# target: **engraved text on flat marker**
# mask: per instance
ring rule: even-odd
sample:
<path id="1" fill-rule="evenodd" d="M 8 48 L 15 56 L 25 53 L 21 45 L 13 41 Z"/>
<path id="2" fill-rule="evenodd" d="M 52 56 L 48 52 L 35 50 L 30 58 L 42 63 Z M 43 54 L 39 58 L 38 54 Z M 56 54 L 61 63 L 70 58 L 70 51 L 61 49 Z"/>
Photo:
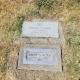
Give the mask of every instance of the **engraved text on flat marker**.
<path id="1" fill-rule="evenodd" d="M 22 37 L 48 37 L 59 38 L 58 26 L 58 22 L 28 22 L 24 21 L 22 28 Z"/>

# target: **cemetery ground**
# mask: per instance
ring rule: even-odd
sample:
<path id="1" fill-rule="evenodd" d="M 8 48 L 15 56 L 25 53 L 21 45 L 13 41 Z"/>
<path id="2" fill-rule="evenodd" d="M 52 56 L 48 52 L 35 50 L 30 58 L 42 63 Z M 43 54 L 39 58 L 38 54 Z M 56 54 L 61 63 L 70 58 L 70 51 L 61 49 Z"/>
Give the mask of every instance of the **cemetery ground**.
<path id="1" fill-rule="evenodd" d="M 17 56 L 16 55 L 16 53 L 18 53 L 20 48 L 20 44 L 19 40 L 21 31 L 21 27 L 23 20 L 40 19 L 38 18 L 45 19 L 52 19 L 60 21 L 62 25 L 65 39 L 65 45 L 63 56 L 63 71 L 66 75 L 66 80 L 80 80 L 80 1 L 78 0 L 60 0 L 57 4 L 56 3 L 52 9 L 43 8 L 39 9 L 38 9 L 35 3 L 35 1 L 30 3 L 23 3 L 16 0 L 15 1 L 13 0 L 12 1 L 8 0 L 0 0 L 0 80 L 5 80 L 7 76 L 6 75 L 7 68 L 7 64 L 9 59 L 9 55 Z M 44 80 L 53 80 L 48 77 L 43 76 L 45 77 L 41 78 Z M 10 76 L 11 76 L 11 80 L 17 80 L 13 77 L 12 73 L 11 75 L 7 75 Z M 33 76 L 28 75 L 30 78 L 30 80 L 33 79 Z M 40 80 L 38 77 L 36 80 Z M 51 77 L 54 77 L 52 74 Z M 44 73 L 43 75 L 45 75 Z"/>

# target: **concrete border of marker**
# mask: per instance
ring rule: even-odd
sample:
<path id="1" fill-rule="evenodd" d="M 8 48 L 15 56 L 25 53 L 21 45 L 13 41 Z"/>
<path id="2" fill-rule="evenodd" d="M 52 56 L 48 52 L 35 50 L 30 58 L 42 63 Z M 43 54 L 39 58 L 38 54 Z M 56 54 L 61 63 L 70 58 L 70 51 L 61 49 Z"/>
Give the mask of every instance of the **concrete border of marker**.
<path id="1" fill-rule="evenodd" d="M 54 72 L 52 71 L 58 72 L 62 72 L 62 66 L 61 53 L 61 47 L 58 45 L 31 45 L 30 44 L 26 45 L 26 46 L 21 48 L 20 50 L 18 64 L 18 69 L 22 69 L 33 70 L 39 70 L 50 71 Z M 30 64 L 32 65 L 28 64 L 23 64 L 23 56 L 24 54 L 23 49 L 26 48 L 39 48 L 43 49 L 46 48 L 51 49 L 56 48 L 58 50 L 56 54 L 57 55 L 59 56 L 55 56 L 58 58 L 58 64 L 54 65 L 39 65 L 35 64 L 37 65 Z"/>

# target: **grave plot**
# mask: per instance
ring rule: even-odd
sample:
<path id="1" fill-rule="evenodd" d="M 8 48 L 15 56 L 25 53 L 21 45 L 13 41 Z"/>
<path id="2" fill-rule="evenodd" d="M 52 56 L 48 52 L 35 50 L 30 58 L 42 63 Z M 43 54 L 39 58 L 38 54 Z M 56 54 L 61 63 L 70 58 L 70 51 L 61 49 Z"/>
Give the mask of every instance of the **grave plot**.
<path id="1" fill-rule="evenodd" d="M 61 26 L 58 21 L 46 21 L 40 20 L 42 21 L 36 20 L 37 21 L 34 20 L 32 21 L 24 21 L 22 27 L 22 34 L 21 35 L 23 43 L 24 42 L 32 44 L 62 44 L 63 42 L 62 41 L 63 37 L 62 30 Z"/>
<path id="2" fill-rule="evenodd" d="M 63 75 L 62 70 L 62 53 L 63 49 L 62 45 L 64 42 L 63 43 L 63 38 L 62 29 L 58 22 L 54 21 L 36 21 L 32 20 L 34 21 L 24 21 L 22 27 L 21 40 L 20 45 L 21 43 L 20 47 L 20 51 L 12 53 L 11 54 L 9 58 L 7 73 L 6 75 L 8 76 L 6 80 L 13 80 L 11 79 L 18 80 L 27 80 L 25 79 L 32 80 L 39 80 L 36 78 L 39 78 L 41 80 L 47 80 L 43 78 L 49 77 L 48 78 L 48 79 L 53 80 L 66 80 L 65 77 L 65 75 Z"/>
<path id="3" fill-rule="evenodd" d="M 38 70 L 53 71 L 57 71 L 62 72 L 62 68 L 61 57 L 61 49 L 59 45 L 51 46 L 43 45 L 39 46 L 37 45 L 33 45 L 33 46 L 32 48 L 30 44 L 29 46 L 22 48 L 21 48 L 19 56 L 18 67 L 18 69 L 22 69 L 33 70 Z"/>
<path id="4" fill-rule="evenodd" d="M 61 34 L 61 30 L 58 22 L 56 21 L 24 21 L 22 27 L 22 35 L 21 33 L 22 41 L 25 37 L 25 40 L 28 39 L 28 37 L 31 41 L 31 39 L 33 40 L 34 38 L 34 42 L 39 42 L 35 44 L 31 43 L 33 44 L 33 47 L 32 48 L 28 47 L 24 47 L 24 46 L 28 45 L 26 43 L 23 45 L 23 48 L 21 47 L 19 55 L 18 65 L 18 69 L 22 69 L 33 70 L 38 70 L 53 71 L 60 71 L 60 72 L 62 71 L 61 52 L 61 39 L 62 35 Z M 49 41 L 48 43 L 49 39 L 50 37 L 52 41 L 50 42 L 52 42 L 53 40 L 54 44 L 49 44 Z M 48 45 L 45 46 L 44 42 L 45 42 L 44 40 L 44 37 L 46 41 L 47 39 L 48 40 L 47 42 L 46 42 Z M 54 47 L 49 48 L 50 45 Z M 42 45 L 39 41 L 43 42 Z M 31 45 L 28 42 L 29 46 Z M 44 45 L 41 47 L 39 46 Z M 37 45 L 37 47 L 34 46 Z M 42 38 L 43 40 L 41 40 Z M 25 42 L 27 41 L 25 41 L 23 41 Z M 41 44 L 38 44 L 39 43 Z M 44 46 L 46 47 L 43 47 Z"/>
<path id="5" fill-rule="evenodd" d="M 59 28 L 58 24 L 59 26 L 58 22 L 49 22 L 51 21 L 47 22 L 43 21 L 45 22 L 41 22 L 35 21 L 37 22 L 33 21 L 35 22 L 26 22 L 26 20 L 23 24 L 22 31 L 22 37 L 48 37 L 59 38 Z"/>

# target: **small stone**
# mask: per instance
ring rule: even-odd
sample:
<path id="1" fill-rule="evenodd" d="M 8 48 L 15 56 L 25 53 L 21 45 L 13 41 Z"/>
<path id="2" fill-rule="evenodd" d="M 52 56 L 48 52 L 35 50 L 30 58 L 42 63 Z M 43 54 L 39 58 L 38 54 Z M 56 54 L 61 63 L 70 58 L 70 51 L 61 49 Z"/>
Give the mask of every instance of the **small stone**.
<path id="1" fill-rule="evenodd" d="M 34 79 L 37 80 L 41 80 L 38 78 Z"/>
<path id="2" fill-rule="evenodd" d="M 35 0 L 22 0 L 22 3 L 31 3 Z"/>

